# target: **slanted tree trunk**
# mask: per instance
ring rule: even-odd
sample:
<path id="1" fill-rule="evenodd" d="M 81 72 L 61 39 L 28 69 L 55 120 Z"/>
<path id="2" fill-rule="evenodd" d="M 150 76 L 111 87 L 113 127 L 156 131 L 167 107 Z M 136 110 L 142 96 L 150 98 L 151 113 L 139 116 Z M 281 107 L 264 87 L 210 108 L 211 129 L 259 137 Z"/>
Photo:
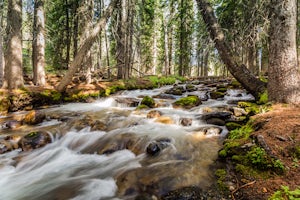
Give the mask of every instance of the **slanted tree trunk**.
<path id="1" fill-rule="evenodd" d="M 46 84 L 45 75 L 45 38 L 44 34 L 45 30 L 45 25 L 44 4 L 44 0 L 37 0 L 35 1 L 34 10 L 34 14 L 33 35 L 33 42 L 32 46 L 33 54 L 32 52 L 33 72 L 33 81 L 35 85 L 43 86 Z"/>
<path id="2" fill-rule="evenodd" d="M 5 75 L 3 84 L 3 88 L 10 89 L 16 89 L 24 86 L 23 80 L 22 57 L 22 4 L 22 0 L 9 0 L 8 3 L 7 26 L 7 45 L 5 53 Z"/>
<path id="3" fill-rule="evenodd" d="M 271 18 L 270 35 L 269 72 L 268 90 L 269 100 L 281 103 L 300 103 L 300 74 L 298 65 L 297 60 L 296 37 L 297 26 L 297 0 L 271 0 L 271 11 L 272 13 Z"/>
<path id="4" fill-rule="evenodd" d="M 69 69 L 64 77 L 61 81 L 57 88 L 58 91 L 61 92 L 65 91 L 65 90 L 67 86 L 71 81 L 74 74 L 80 65 L 81 65 L 84 58 L 87 52 L 91 47 L 98 37 L 100 32 L 106 24 L 106 23 L 119 2 L 121 1 L 119 0 L 112 0 L 104 13 L 95 26 L 92 30 L 90 35 L 88 35 L 88 36 L 79 49 L 74 59 L 71 63 Z M 89 31 L 91 30 L 87 30 L 85 31 Z"/>
<path id="5" fill-rule="evenodd" d="M 231 50 L 226 43 L 224 35 L 222 29 L 218 23 L 211 6 L 207 0 L 197 0 L 198 5 L 202 15 L 205 23 L 210 33 L 211 38 L 215 43 L 215 45 L 222 60 L 227 67 L 230 72 L 242 85 L 246 89 L 255 97 L 258 98 L 260 93 L 264 92 L 266 88 L 265 83 L 261 81 L 257 78 L 248 70 L 244 64 L 239 64 L 233 54 Z"/>

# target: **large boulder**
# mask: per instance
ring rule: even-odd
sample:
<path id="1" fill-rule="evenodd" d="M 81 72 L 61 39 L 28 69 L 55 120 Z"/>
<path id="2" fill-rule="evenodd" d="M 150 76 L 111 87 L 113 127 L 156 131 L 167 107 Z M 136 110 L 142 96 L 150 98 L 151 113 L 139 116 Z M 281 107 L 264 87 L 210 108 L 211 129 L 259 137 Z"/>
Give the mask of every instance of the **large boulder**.
<path id="1" fill-rule="evenodd" d="M 23 137 L 22 138 L 20 142 L 21 142 L 21 144 L 23 151 L 28 151 L 42 147 L 50 143 L 51 143 L 51 139 L 50 135 L 46 132 L 42 131 L 35 131 L 28 134 Z"/>

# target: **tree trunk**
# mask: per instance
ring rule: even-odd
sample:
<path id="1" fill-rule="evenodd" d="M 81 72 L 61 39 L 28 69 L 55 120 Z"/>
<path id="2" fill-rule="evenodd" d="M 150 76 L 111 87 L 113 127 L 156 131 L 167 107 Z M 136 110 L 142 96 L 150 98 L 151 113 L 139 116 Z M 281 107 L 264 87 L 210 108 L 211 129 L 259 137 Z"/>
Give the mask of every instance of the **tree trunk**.
<path id="1" fill-rule="evenodd" d="M 69 5 L 68 0 L 65 0 L 65 5 L 66 21 L 65 28 L 66 36 L 65 40 L 66 48 L 66 52 L 65 65 L 66 63 L 65 68 L 66 69 L 68 69 L 70 60 L 70 51 L 71 41 L 70 24 L 69 7 Z"/>
<path id="2" fill-rule="evenodd" d="M 272 10 L 270 29 L 270 43 L 269 66 L 269 73 L 268 90 L 269 100 L 281 103 L 300 103 L 300 76 L 297 61 L 296 36 L 297 26 L 297 5 L 297 0 L 271 0 L 271 12 Z"/>
<path id="3" fill-rule="evenodd" d="M 0 7 L 1 11 L 0 12 L 0 88 L 1 86 L 3 81 L 4 75 L 4 69 L 5 65 L 4 56 L 3 37 L 3 6 L 1 3 Z"/>
<path id="4" fill-rule="evenodd" d="M 66 88 L 72 79 L 73 76 L 79 66 L 81 65 L 84 58 L 87 52 L 91 47 L 99 35 L 99 33 L 103 28 L 114 10 L 117 4 L 121 0 L 112 0 L 103 15 L 93 29 L 90 34 L 79 49 L 77 54 L 72 62 L 71 61 L 70 67 L 66 74 L 60 83 L 57 87 L 57 90 L 61 92 L 65 91 Z M 90 30 L 85 30 L 88 31 Z"/>
<path id="5" fill-rule="evenodd" d="M 222 60 L 230 72 L 242 85 L 246 89 L 256 98 L 258 98 L 260 93 L 264 92 L 266 88 L 265 83 L 261 81 L 257 78 L 248 70 L 244 64 L 238 64 L 237 59 L 233 56 L 232 52 L 226 43 L 224 35 L 222 30 L 220 26 L 217 21 L 212 8 L 207 0 L 197 0 L 199 8 L 209 31 L 211 37 L 214 42 L 220 56 Z"/>
<path id="6" fill-rule="evenodd" d="M 33 35 L 33 42 L 32 46 L 33 54 L 32 52 L 33 72 L 33 81 L 35 85 L 44 86 L 45 86 L 46 82 L 45 77 L 45 38 L 44 33 L 45 29 L 45 25 L 44 4 L 44 0 L 37 0 L 35 1 L 34 10 L 34 14 Z"/>
<path id="7" fill-rule="evenodd" d="M 20 88 L 24 86 L 23 80 L 22 57 L 22 4 L 22 0 L 10 0 L 8 5 L 7 24 L 7 34 L 8 38 L 7 42 L 7 46 L 5 54 L 5 75 L 3 84 L 3 88 L 14 89 Z"/>

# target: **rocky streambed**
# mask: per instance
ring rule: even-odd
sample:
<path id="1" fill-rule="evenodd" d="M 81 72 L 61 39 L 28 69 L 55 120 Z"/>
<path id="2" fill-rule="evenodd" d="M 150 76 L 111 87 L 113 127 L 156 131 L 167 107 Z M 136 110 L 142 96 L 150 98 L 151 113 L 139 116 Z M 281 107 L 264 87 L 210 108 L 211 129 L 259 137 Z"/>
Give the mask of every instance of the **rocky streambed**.
<path id="1" fill-rule="evenodd" d="M 227 79 L 219 82 L 195 81 L 185 84 L 178 84 L 151 90 L 141 90 L 123 91 L 110 97 L 99 99 L 90 103 L 72 103 L 34 111 L 15 113 L 1 117 L 0 154 L 0 199 L 121 199 L 220 199 L 219 193 L 211 188 L 215 180 L 213 168 L 223 141 L 229 129 L 244 120 L 248 111 L 237 106 L 237 101 L 252 101 L 253 97 L 240 88 L 234 88 Z"/>

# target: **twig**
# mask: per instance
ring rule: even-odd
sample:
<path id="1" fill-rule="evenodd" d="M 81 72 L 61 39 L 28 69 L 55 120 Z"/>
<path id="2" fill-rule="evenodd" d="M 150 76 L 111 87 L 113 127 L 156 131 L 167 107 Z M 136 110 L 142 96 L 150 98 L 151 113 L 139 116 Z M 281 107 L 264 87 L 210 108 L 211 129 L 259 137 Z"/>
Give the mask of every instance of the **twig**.
<path id="1" fill-rule="evenodd" d="M 254 181 L 247 183 L 239 187 L 232 191 L 231 195 L 233 200 L 235 200 L 234 193 L 235 193 L 242 188 L 246 187 L 250 185 L 252 185 L 257 181 Z"/>

